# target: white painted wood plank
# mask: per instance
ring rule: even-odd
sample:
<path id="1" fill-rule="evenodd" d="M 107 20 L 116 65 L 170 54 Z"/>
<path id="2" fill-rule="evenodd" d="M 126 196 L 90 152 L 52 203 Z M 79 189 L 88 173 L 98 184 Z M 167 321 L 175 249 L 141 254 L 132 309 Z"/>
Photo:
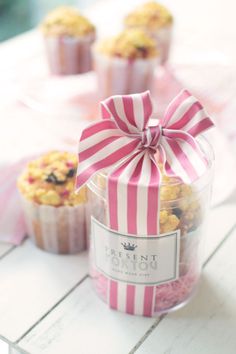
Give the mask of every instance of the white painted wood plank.
<path id="1" fill-rule="evenodd" d="M 14 248 L 14 246 L 10 244 L 0 242 L 0 259 L 8 252 L 9 252 L 10 249 Z"/>
<path id="2" fill-rule="evenodd" d="M 23 340 L 18 346 L 33 354 L 62 354 L 69 353 L 92 354 L 108 353 L 117 354 L 127 353 L 134 345 L 153 322 L 154 319 L 129 316 L 119 312 L 110 310 L 96 295 L 91 289 L 90 279 L 87 279 L 71 294 L 65 299 L 63 303 L 52 312 L 45 321 L 44 321 Z"/>
<path id="3" fill-rule="evenodd" d="M 9 351 L 8 354 L 21 354 L 23 353 L 18 350 L 12 347 L 10 349 L 9 347 Z"/>
<path id="4" fill-rule="evenodd" d="M 205 250 L 204 259 L 206 260 L 212 253 L 230 230 L 236 223 L 236 204 L 230 204 L 228 205 L 223 205 L 213 209 L 209 211 L 207 226 L 206 238 L 205 243 Z"/>
<path id="5" fill-rule="evenodd" d="M 87 274 L 87 257 L 86 252 L 80 255 L 66 256 L 53 255 L 42 251 L 33 246 L 28 239 L 23 245 L 16 249 L 0 261 L 0 335 L 13 342 L 18 339 L 36 322 L 80 280 Z"/>
<path id="6" fill-rule="evenodd" d="M 145 354 L 156 353 L 158 347 L 158 353 L 179 354 L 185 353 L 192 354 L 220 354 L 224 353 L 231 354 L 236 354 L 236 338 L 235 334 L 236 324 L 236 259 L 235 255 L 236 243 L 236 231 L 234 231 L 206 266 L 199 291 L 193 301 L 180 311 L 169 315 L 163 319 L 153 332 L 136 352 L 140 354 Z"/>
<path id="7" fill-rule="evenodd" d="M 109 310 L 105 304 L 94 294 L 88 281 L 82 284 L 38 325 L 19 343 L 20 347 L 33 354 L 64 354 L 65 352 L 72 353 L 89 354 L 112 353 L 116 354 L 128 353 L 156 320 L 131 316 Z M 235 223 L 236 206 L 224 206 L 211 211 L 209 227 L 210 232 L 207 243 L 207 249 L 205 259 L 207 259 Z M 221 226 L 223 219 L 225 227 Z M 155 353 L 155 351 L 149 353 Z"/>
<path id="8" fill-rule="evenodd" d="M 0 353 L 3 354 L 8 354 L 8 350 L 9 348 L 8 344 L 4 342 L 0 339 Z"/>

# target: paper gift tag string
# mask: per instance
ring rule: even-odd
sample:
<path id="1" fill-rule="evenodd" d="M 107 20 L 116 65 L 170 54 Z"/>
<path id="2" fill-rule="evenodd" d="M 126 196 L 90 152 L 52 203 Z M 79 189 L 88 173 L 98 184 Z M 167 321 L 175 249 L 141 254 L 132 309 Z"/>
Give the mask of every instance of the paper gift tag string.
<path id="1" fill-rule="evenodd" d="M 82 133 L 79 144 L 79 162 L 76 185 L 77 189 L 84 185 L 97 172 L 104 170 L 108 173 L 107 182 L 109 227 L 120 233 L 138 235 L 159 235 L 159 211 L 160 205 L 159 196 L 161 181 L 161 171 L 156 161 L 162 161 L 164 173 L 169 176 L 179 177 L 184 183 L 192 183 L 206 171 L 207 161 L 195 138 L 198 135 L 214 125 L 210 118 L 209 118 L 201 105 L 188 91 L 184 90 L 171 102 L 161 120 L 156 120 L 155 126 L 149 126 L 149 122 L 153 109 L 149 91 L 143 93 L 124 96 L 113 96 L 101 102 L 104 119 L 87 127 Z M 108 298 L 111 307 L 136 314 L 152 315 L 154 286 L 125 285 L 121 282 L 111 280 Z"/>

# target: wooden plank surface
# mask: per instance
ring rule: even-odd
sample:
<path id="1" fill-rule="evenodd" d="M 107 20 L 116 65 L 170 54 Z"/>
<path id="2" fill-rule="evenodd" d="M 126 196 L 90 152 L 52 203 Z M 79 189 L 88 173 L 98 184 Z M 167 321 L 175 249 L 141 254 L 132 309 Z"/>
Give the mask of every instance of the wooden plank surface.
<path id="1" fill-rule="evenodd" d="M 9 254 L 0 261 L 0 335 L 12 342 L 18 339 L 68 292 L 77 283 L 87 274 L 87 256 L 85 252 L 80 255 L 64 256 L 53 255 L 42 251 L 33 246 L 29 240 Z"/>
<path id="2" fill-rule="evenodd" d="M 4 257 L 7 253 L 9 253 L 10 250 L 14 249 L 14 246 L 10 244 L 0 242 L 0 259 Z"/>
<path id="3" fill-rule="evenodd" d="M 3 354 L 8 354 L 8 344 L 0 340 L 0 353 Z"/>
<path id="4" fill-rule="evenodd" d="M 204 256 L 205 262 L 220 244 L 225 237 L 236 224 L 236 204 L 230 204 L 228 205 L 223 205 L 215 208 L 208 212 L 209 213 L 207 217 L 209 217 L 208 222 L 205 243 L 205 252 Z"/>
<path id="5" fill-rule="evenodd" d="M 29 333 L 19 344 L 20 347 L 33 354 L 61 354 L 70 353 L 91 354 L 109 353 L 116 354 L 128 353 L 136 344 L 145 333 L 150 330 L 151 326 L 155 326 L 158 320 L 131 316 L 109 310 L 106 306 L 94 293 L 89 283 L 89 280 L 86 280 Z M 236 206 L 223 206 L 213 210 L 210 216 L 209 231 L 205 259 L 207 260 L 224 238 L 232 229 L 235 224 Z M 224 228 L 221 226 L 223 217 L 224 221 Z M 90 340 L 90 332 L 92 336 L 92 340 Z"/>
<path id="6" fill-rule="evenodd" d="M 236 337 L 235 333 L 236 325 L 236 259 L 235 255 L 236 243 L 236 231 L 234 231 L 217 252 L 209 263 L 206 265 L 198 294 L 190 304 L 178 312 L 169 315 L 163 319 L 152 333 L 137 350 L 137 353 L 144 354 L 157 353 L 158 347 L 158 353 L 179 354 L 185 353 L 192 354 L 220 354 L 224 353 L 229 354 L 236 354 Z"/>
<path id="7" fill-rule="evenodd" d="M 90 279 L 87 279 L 69 296 L 63 301 L 62 305 L 57 307 L 48 317 L 19 344 L 22 348 L 31 353 L 50 354 L 63 354 L 67 353 L 92 354 L 109 353 L 116 354 L 127 353 L 143 334 L 153 324 L 153 319 L 130 316 L 119 312 L 110 310 L 96 295 L 91 289 Z"/>

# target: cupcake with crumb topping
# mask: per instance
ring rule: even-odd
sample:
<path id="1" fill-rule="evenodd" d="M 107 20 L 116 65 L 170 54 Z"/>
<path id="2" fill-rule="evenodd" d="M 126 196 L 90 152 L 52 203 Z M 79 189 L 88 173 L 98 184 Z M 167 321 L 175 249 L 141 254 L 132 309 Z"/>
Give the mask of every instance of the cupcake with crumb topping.
<path id="1" fill-rule="evenodd" d="M 27 167 L 18 178 L 18 187 L 21 197 L 28 235 L 38 247 L 50 252 L 63 254 L 80 252 L 86 249 L 86 203 L 87 201 L 86 188 L 81 189 L 78 195 L 74 193 L 74 187 L 76 175 L 77 163 L 77 155 L 66 152 L 52 151 L 28 163 Z"/>
<path id="2" fill-rule="evenodd" d="M 136 28 L 146 30 L 149 35 L 155 40 L 160 51 L 161 63 L 165 63 L 168 59 L 172 35 L 173 19 L 172 15 L 166 7 L 158 3 L 153 1 L 154 2 L 148 2 L 143 4 L 138 7 L 132 12 L 125 17 L 124 23 L 126 28 Z"/>
<path id="3" fill-rule="evenodd" d="M 52 74 L 63 75 L 70 75 L 84 73 L 90 71 L 92 67 L 91 54 L 91 46 L 95 39 L 95 28 L 88 19 L 83 16 L 74 8 L 64 6 L 57 8 L 46 16 L 41 25 L 41 29 L 45 40 L 46 49 L 50 70 Z"/>
<path id="4" fill-rule="evenodd" d="M 101 98 L 105 98 L 109 96 L 119 94 L 123 95 L 136 93 L 144 91 L 148 89 L 152 89 L 154 74 L 157 60 L 159 56 L 154 40 L 147 35 L 144 31 L 137 29 L 130 30 L 127 30 L 112 38 L 109 38 L 96 43 L 93 49 L 95 71 L 97 75 L 98 87 L 99 93 Z"/>

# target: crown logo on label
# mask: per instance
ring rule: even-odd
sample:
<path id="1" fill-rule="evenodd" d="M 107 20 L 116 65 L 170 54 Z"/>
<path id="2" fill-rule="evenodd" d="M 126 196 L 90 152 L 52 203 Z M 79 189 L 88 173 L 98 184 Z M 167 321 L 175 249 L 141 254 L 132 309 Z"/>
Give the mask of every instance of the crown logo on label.
<path id="1" fill-rule="evenodd" d="M 129 241 L 128 243 L 121 243 L 121 244 L 125 250 L 132 251 L 136 250 L 134 249 L 137 248 L 137 245 L 133 244 L 132 245 Z"/>

